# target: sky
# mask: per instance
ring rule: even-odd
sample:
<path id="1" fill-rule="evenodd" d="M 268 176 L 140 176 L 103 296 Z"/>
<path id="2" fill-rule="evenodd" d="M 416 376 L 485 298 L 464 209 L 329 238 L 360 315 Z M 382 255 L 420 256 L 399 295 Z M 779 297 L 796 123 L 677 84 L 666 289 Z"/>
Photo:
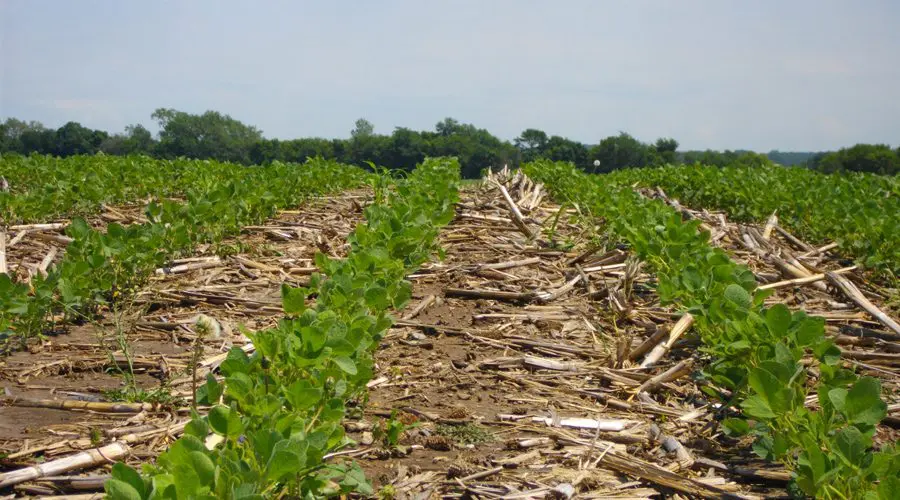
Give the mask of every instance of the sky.
<path id="1" fill-rule="evenodd" d="M 400 126 L 429 131 L 446 116 L 474 124 L 510 141 L 530 127 L 590 144 L 623 130 L 648 143 L 661 136 L 678 139 L 682 149 L 829 150 L 862 142 L 900 144 L 900 3 L 895 0 L 836 1 L 722 0 L 693 1 L 517 0 L 334 0 L 324 1 L 0 0 L 0 119 L 15 117 L 57 127 L 68 121 L 115 132 L 137 122 L 156 130 L 150 115 L 160 106 L 196 113 L 214 109 L 257 127 L 269 138 L 348 137 L 356 118 L 367 118 L 381 134 Z"/>

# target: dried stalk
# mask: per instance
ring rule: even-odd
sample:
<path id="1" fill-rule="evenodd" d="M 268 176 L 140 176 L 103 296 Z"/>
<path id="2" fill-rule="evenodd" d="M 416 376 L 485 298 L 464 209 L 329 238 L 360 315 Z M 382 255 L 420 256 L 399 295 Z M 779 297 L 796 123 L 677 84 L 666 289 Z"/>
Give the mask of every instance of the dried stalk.
<path id="1" fill-rule="evenodd" d="M 828 279 L 834 284 L 849 298 L 881 323 L 896 333 L 900 335 L 900 324 L 868 300 L 858 288 L 849 280 L 839 275 L 832 272 L 825 272 Z"/>
<path id="2" fill-rule="evenodd" d="M 826 279 L 826 273 L 821 273 L 805 277 L 786 280 L 759 286 L 758 290 L 776 289 L 791 286 L 806 284 L 820 281 Z M 854 265 L 849 267 L 842 268 L 832 272 L 838 274 L 844 274 L 855 270 L 859 267 Z"/>
<path id="3" fill-rule="evenodd" d="M 770 240 L 772 231 L 777 225 L 778 220 L 776 214 L 777 210 L 772 213 L 766 222 L 762 234 L 762 238 L 766 240 Z"/>
<path id="4" fill-rule="evenodd" d="M 75 470 L 79 470 L 108 463 L 113 463 L 128 454 L 130 449 L 128 445 L 122 442 L 115 442 L 104 446 L 88 450 L 72 455 L 40 464 L 0 474 L 0 488 L 6 488 L 14 485 L 48 476 L 52 476 Z"/>
<path id="5" fill-rule="evenodd" d="M 673 327 L 669 334 L 668 340 L 664 344 L 656 345 L 640 364 L 643 369 L 659 361 L 674 344 L 690 327 L 694 323 L 694 318 L 690 313 L 685 313 Z"/>
<path id="6" fill-rule="evenodd" d="M 58 251 L 57 247 L 51 247 L 48 252 L 39 264 L 38 271 L 43 277 L 47 278 L 47 271 L 50 265 L 53 261 L 56 256 Z"/>
<path id="7" fill-rule="evenodd" d="M 7 243 L 7 234 L 5 229 L 0 229 L 0 274 L 8 274 L 8 270 L 6 254 Z"/>
<path id="8" fill-rule="evenodd" d="M 671 382 L 690 373 L 693 366 L 693 361 L 690 357 L 681 361 L 667 370 L 660 374 L 652 377 L 641 384 L 637 389 L 632 397 L 636 396 L 643 392 L 652 392 L 662 384 Z"/>
<path id="9" fill-rule="evenodd" d="M 66 222 L 64 223 L 45 223 L 31 224 L 13 225 L 9 227 L 9 230 L 14 231 L 29 231 L 33 230 L 37 231 L 54 230 L 58 230 L 66 228 L 70 223 Z"/>
<path id="10" fill-rule="evenodd" d="M 534 236 L 530 229 L 528 228 L 518 207 L 512 199 L 505 187 L 498 183 L 496 185 L 499 189 L 513 217 L 514 224 L 525 234 L 527 238 L 532 239 Z"/>
<path id="11" fill-rule="evenodd" d="M 2 399 L 3 404 L 20 407 L 43 408 L 65 410 L 76 410 L 93 411 L 107 413 L 139 413 L 143 411 L 153 411 L 159 408 L 155 405 L 150 403 L 122 403 L 96 402 L 73 400 L 52 400 L 12 397 Z"/>

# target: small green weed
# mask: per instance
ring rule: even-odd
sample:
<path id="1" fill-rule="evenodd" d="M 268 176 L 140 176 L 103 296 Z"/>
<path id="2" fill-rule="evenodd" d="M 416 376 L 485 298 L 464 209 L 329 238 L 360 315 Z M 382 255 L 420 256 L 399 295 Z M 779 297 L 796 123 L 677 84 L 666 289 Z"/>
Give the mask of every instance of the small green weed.
<path id="1" fill-rule="evenodd" d="M 493 436 L 484 428 L 476 424 L 470 423 L 462 425 L 438 425 L 435 431 L 436 434 L 450 439 L 459 444 L 465 445 L 472 444 L 478 444 L 493 441 Z"/>

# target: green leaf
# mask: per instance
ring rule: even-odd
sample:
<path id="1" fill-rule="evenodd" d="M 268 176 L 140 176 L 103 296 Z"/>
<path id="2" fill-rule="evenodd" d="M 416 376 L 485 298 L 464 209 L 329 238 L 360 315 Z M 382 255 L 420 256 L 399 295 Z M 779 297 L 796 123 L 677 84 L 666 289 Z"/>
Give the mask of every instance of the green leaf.
<path id="1" fill-rule="evenodd" d="M 826 455 L 816 446 L 810 445 L 805 447 L 803 451 L 798 458 L 797 483 L 806 495 L 814 496 L 823 477 L 826 473 L 828 469 L 828 465 Z"/>
<path id="2" fill-rule="evenodd" d="M 766 310 L 766 323 L 771 333 L 780 337 L 786 335 L 791 324 L 791 311 L 783 304 L 777 304 Z"/>
<path id="3" fill-rule="evenodd" d="M 107 494 L 107 498 L 111 500 L 142 500 L 143 498 L 141 494 L 130 483 L 117 479 L 110 479 L 104 483 L 104 488 Z"/>
<path id="4" fill-rule="evenodd" d="M 227 376 L 236 373 L 246 373 L 249 369 L 250 359 L 246 353 L 239 347 L 233 347 L 228 353 L 226 359 L 220 366 L 220 370 Z"/>
<path id="5" fill-rule="evenodd" d="M 759 419 L 771 419 L 776 417 L 776 416 L 768 402 L 765 398 L 759 395 L 753 395 L 746 398 L 741 404 L 741 406 L 746 414 L 751 417 Z"/>
<path id="6" fill-rule="evenodd" d="M 721 424 L 727 435 L 733 437 L 738 437 L 746 435 L 750 432 L 750 426 L 746 420 L 738 418 L 727 418 L 721 421 Z"/>
<path id="7" fill-rule="evenodd" d="M 277 444 L 273 453 L 266 467 L 266 478 L 271 481 L 278 481 L 289 476 L 295 475 L 305 467 L 308 443 L 295 440 L 283 440 Z"/>
<path id="8" fill-rule="evenodd" d="M 240 414 L 227 406 L 218 405 L 212 408 L 208 415 L 208 419 L 210 426 L 214 432 L 227 437 L 234 437 L 239 436 L 243 429 Z"/>
<path id="9" fill-rule="evenodd" d="M 291 316 L 298 316 L 302 314 L 306 308 L 305 300 L 307 295 L 307 290 L 304 288 L 295 288 L 283 283 L 281 287 L 282 301 L 283 309 L 286 315 Z"/>
<path id="10" fill-rule="evenodd" d="M 834 436 L 835 450 L 848 466 L 855 467 L 861 466 L 866 453 L 867 448 L 871 444 L 871 440 L 867 438 L 855 426 L 850 426 L 842 429 Z"/>
<path id="11" fill-rule="evenodd" d="M 357 366 L 353 360 L 346 356 L 337 356 L 333 358 L 334 363 L 342 370 L 347 373 L 351 375 L 357 375 Z"/>
<path id="12" fill-rule="evenodd" d="M 147 495 L 146 484 L 137 471 L 122 462 L 118 462 L 113 465 L 111 475 L 115 479 L 122 481 L 130 485 L 140 495 L 141 499 Z"/>
<path id="13" fill-rule="evenodd" d="M 883 419 L 887 412 L 887 405 L 881 399 L 881 388 L 880 381 L 872 377 L 861 377 L 852 387 L 846 395 L 842 411 L 851 423 L 875 426 Z"/>
<path id="14" fill-rule="evenodd" d="M 213 462 L 205 452 L 195 451 L 189 454 L 190 462 L 203 485 L 212 486 L 215 474 L 215 466 Z"/>
<path id="15" fill-rule="evenodd" d="M 900 478 L 894 477 L 882 477 L 877 488 L 878 498 L 880 500 L 896 500 L 898 495 L 900 492 Z"/>
<path id="16" fill-rule="evenodd" d="M 777 413 L 783 411 L 787 408 L 788 401 L 786 401 L 785 390 L 785 383 L 768 370 L 761 368 L 755 368 L 749 375 L 748 382 L 752 389 L 764 400 L 766 404 L 773 412 Z"/>
<path id="17" fill-rule="evenodd" d="M 177 498 L 193 498 L 199 495 L 203 486 L 197 473 L 188 463 L 183 463 L 175 466 L 173 473 L 173 477 Z"/>
<path id="18" fill-rule="evenodd" d="M 286 398 L 295 410 L 302 410 L 307 409 L 319 403 L 323 396 L 324 392 L 321 388 L 313 387 L 307 380 L 300 380 L 290 385 L 285 391 Z"/>
<path id="19" fill-rule="evenodd" d="M 409 301 L 412 295 L 412 288 L 410 283 L 404 281 L 397 287 L 396 292 L 393 298 L 391 306 L 395 309 L 398 310 L 402 309 Z"/>
<path id="20" fill-rule="evenodd" d="M 372 286 L 366 290 L 365 295 L 366 302 L 369 307 L 374 310 L 383 310 L 388 308 L 390 304 L 388 298 L 387 291 L 384 287 L 378 286 Z"/>
<path id="21" fill-rule="evenodd" d="M 744 309 L 749 308 L 752 304 L 752 298 L 748 292 L 741 286 L 732 283 L 727 286 L 724 292 L 724 297 L 730 302 Z"/>
<path id="22" fill-rule="evenodd" d="M 313 325 L 300 328 L 300 335 L 308 354 L 314 354 L 319 352 L 325 344 L 327 339 L 325 332 L 316 325 Z"/>
<path id="23" fill-rule="evenodd" d="M 374 494 L 374 490 L 366 478 L 364 472 L 357 463 L 353 463 L 348 471 L 344 475 L 341 484 L 343 490 L 357 493 L 363 496 L 369 496 Z"/>
<path id="24" fill-rule="evenodd" d="M 205 419 L 196 415 L 186 426 L 184 432 L 186 435 L 193 436 L 200 439 L 205 439 L 209 432 L 209 427 Z"/>
<path id="25" fill-rule="evenodd" d="M 810 347 L 815 345 L 821 340 L 824 335 L 824 318 L 818 317 L 807 317 L 801 322 L 796 331 L 796 336 L 798 344 L 803 347 Z"/>
<path id="26" fill-rule="evenodd" d="M 824 363 L 832 366 L 836 365 L 840 362 L 841 350 L 835 345 L 833 340 L 829 339 L 821 339 L 813 348 L 813 354 Z"/>
<path id="27" fill-rule="evenodd" d="M 197 388 L 196 398 L 199 405 L 212 405 L 218 403 L 220 397 L 224 389 L 223 385 L 218 383 L 215 377 L 212 373 L 208 373 L 207 376 L 206 383 Z"/>
<path id="28" fill-rule="evenodd" d="M 828 391 L 828 397 L 832 405 L 835 409 L 843 414 L 845 406 L 848 390 L 843 388 L 836 388 Z"/>

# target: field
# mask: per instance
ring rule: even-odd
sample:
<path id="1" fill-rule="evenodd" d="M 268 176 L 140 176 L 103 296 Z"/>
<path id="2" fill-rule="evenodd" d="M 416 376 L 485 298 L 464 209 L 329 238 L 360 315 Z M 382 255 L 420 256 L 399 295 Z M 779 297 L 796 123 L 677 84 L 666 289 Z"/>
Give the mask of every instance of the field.
<path id="1" fill-rule="evenodd" d="M 109 498 L 312 498 L 343 495 L 386 498 L 643 498 L 665 496 L 760 498 L 793 494 L 829 498 L 894 498 L 899 488 L 900 368 L 898 186 L 893 178 L 827 176 L 791 169 L 642 169 L 592 177 L 565 163 L 535 162 L 518 171 L 491 171 L 479 183 L 462 183 L 456 159 L 430 158 L 411 173 L 371 172 L 320 160 L 255 168 L 201 161 L 98 157 L 51 158 L 3 158 L 0 171 L 12 188 L 0 196 L 0 329 L 4 349 L 0 373 L 7 391 L 0 412 L 0 494 L 25 497 Z"/>

